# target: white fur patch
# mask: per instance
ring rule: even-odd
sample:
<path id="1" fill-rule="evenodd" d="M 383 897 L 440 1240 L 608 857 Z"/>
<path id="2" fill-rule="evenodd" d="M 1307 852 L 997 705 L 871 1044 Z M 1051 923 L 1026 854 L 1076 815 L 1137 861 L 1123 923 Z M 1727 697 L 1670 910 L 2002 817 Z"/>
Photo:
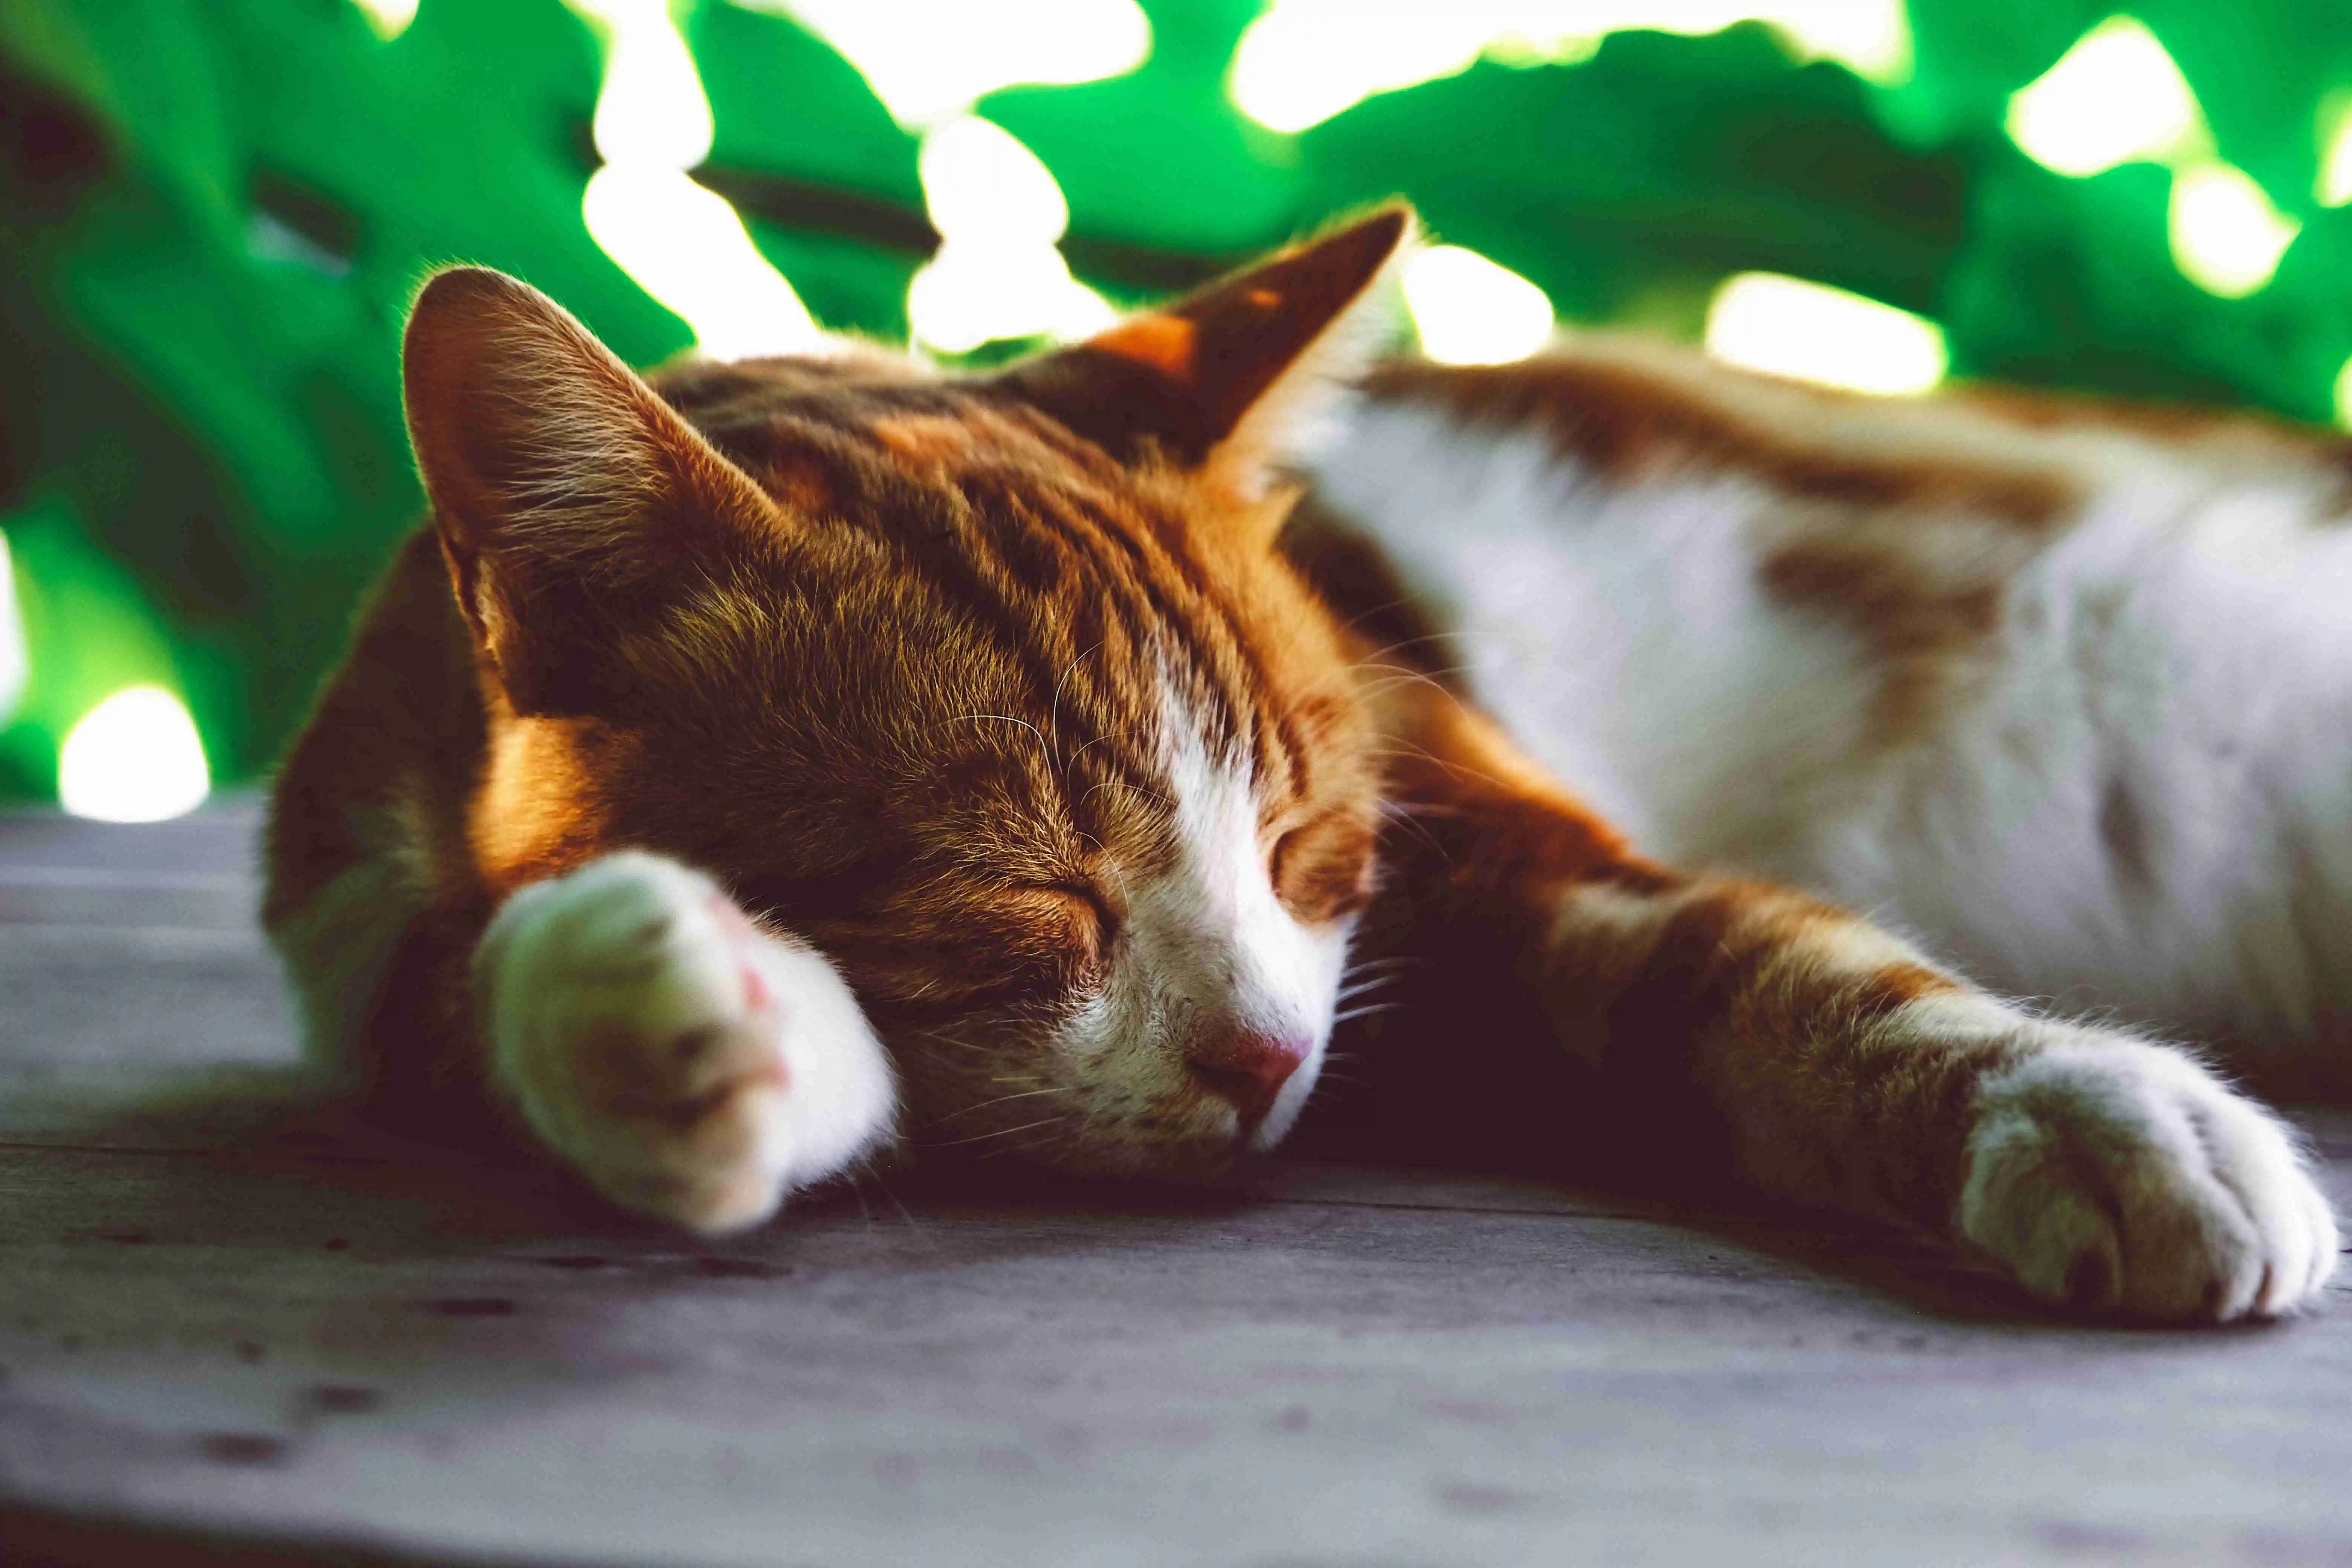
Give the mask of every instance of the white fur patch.
<path id="1" fill-rule="evenodd" d="M 2175 1050 L 2084 1031 L 2053 1031 L 2035 1054 L 1982 1085 L 1957 1219 L 1962 1235 L 2007 1266 L 2031 1292 L 2048 1300 L 2171 1320 L 2228 1320 L 2291 1312 L 2313 1300 L 2338 1264 L 2335 1217 L 2279 1122 Z"/>
<path id="2" fill-rule="evenodd" d="M 1245 1032 L 1300 1045 L 1307 1053 L 1251 1137 L 1254 1149 L 1270 1150 L 1289 1131 L 1313 1089 L 1330 1035 L 1352 919 L 1313 927 L 1300 924 L 1279 901 L 1272 885 L 1247 766 L 1212 758 L 1183 703 L 1171 693 L 1165 774 L 1175 809 L 1179 855 L 1168 870 L 1127 888 L 1127 937 L 1099 1002 L 1065 1026 L 1055 1044 L 1061 1054 L 1107 1083 L 1114 1098 L 1131 1101 L 1194 1092 L 1181 1065 L 1187 1044 L 1219 1032 Z"/>
<path id="3" fill-rule="evenodd" d="M 819 953 L 753 929 L 705 876 L 657 856 L 625 851 L 517 893 L 498 914 L 476 955 L 477 988 L 495 1074 L 540 1137 L 616 1202 L 702 1230 L 732 1230 L 768 1218 L 788 1191 L 837 1174 L 889 1135 L 896 1093 L 888 1063 L 848 987 Z"/>
<path id="4" fill-rule="evenodd" d="M 1465 428 L 1431 409 L 1387 403 L 1367 407 L 1343 443 L 1318 460 L 1312 476 L 1322 495 L 1372 532 L 1413 587 L 1455 630 L 1444 650 L 1518 742 L 1647 848 L 1685 850 L 1755 838 L 1811 794 L 1810 773 L 1856 746 L 1874 686 L 1853 639 L 1837 629 L 1772 611 L 1738 526 L 1764 500 L 1759 488 L 1734 477 L 1691 475 L 1626 492 L 1566 461 L 1544 437 Z"/>
<path id="5" fill-rule="evenodd" d="M 2045 443 L 2093 496 L 2080 516 L 2014 571 L 1999 623 L 1925 731 L 1886 747 L 1874 714 L 1885 668 L 1857 630 L 1774 599 L 1759 583 L 1765 536 L 1781 502 L 1759 480 L 1733 474 L 1673 473 L 1627 487 L 1585 470 L 1540 435 L 1469 427 L 1421 405 L 1370 405 L 1311 474 L 1320 492 L 1370 531 L 1455 630 L 1449 649 L 1482 700 L 1534 754 L 1660 859 L 1791 882 L 1895 925 L 1998 991 L 2111 1009 L 2169 1033 L 2273 1048 L 2343 1050 L 2352 1037 L 2352 530 L 2329 520 L 2323 476 L 2193 462 L 2151 444 L 2053 437 Z M 2008 523 L 1986 521 L 1983 547 L 2016 552 Z M 1943 519 L 1954 549 L 1971 537 L 1968 519 Z"/>

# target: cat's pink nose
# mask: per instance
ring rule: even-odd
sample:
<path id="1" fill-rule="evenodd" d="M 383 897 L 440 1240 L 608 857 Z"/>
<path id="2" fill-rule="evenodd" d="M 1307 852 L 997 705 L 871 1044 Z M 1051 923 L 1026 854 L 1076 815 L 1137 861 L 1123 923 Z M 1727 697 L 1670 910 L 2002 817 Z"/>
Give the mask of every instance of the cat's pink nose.
<path id="1" fill-rule="evenodd" d="M 1282 1089 L 1312 1050 L 1306 1040 L 1289 1040 L 1253 1032 L 1238 1031 L 1213 1037 L 1194 1043 L 1187 1056 L 1187 1064 L 1196 1081 L 1234 1106 L 1244 1131 L 1254 1129 L 1264 1120 Z"/>

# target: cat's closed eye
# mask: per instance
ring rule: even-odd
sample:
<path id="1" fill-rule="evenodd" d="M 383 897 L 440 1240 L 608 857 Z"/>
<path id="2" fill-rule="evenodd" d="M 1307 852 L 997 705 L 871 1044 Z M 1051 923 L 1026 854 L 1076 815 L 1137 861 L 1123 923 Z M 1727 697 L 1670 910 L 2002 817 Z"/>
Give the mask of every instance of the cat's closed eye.
<path id="1" fill-rule="evenodd" d="M 1109 957 L 1123 926 L 1119 912 L 1102 890 L 1086 882 L 1069 880 L 1015 889 L 1005 899 L 1007 912 L 1031 925 L 1084 977 L 1092 974 Z"/>
<path id="2" fill-rule="evenodd" d="M 1357 812 L 1345 808 L 1335 808 L 1311 817 L 1282 833 L 1268 852 L 1268 873 L 1277 897 L 1299 921 L 1316 923 L 1360 911 L 1370 897 L 1374 832 Z"/>

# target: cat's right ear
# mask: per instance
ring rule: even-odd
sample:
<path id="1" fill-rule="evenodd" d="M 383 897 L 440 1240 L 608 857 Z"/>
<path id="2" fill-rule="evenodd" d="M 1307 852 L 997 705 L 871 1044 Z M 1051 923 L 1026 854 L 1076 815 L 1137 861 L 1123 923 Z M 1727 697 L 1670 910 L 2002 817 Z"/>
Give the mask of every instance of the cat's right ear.
<path id="1" fill-rule="evenodd" d="M 665 590 L 698 563 L 709 564 L 777 522 L 777 508 L 751 479 L 713 448 L 570 313 L 530 286 L 491 269 L 458 267 L 435 275 L 418 295 L 406 330 L 402 370 L 410 437 L 457 600 L 477 642 L 518 713 L 595 710 L 606 659 L 617 637 L 657 608 Z"/>
<path id="2" fill-rule="evenodd" d="M 1129 318 L 1092 338 L 1020 363 L 998 377 L 1001 385 L 1115 455 L 1194 471 L 1245 495 L 1262 493 L 1275 470 L 1309 439 L 1335 393 L 1368 366 L 1388 333 L 1384 300 L 1418 230 L 1411 208 L 1393 203 L 1279 252 L 1169 303 Z"/>

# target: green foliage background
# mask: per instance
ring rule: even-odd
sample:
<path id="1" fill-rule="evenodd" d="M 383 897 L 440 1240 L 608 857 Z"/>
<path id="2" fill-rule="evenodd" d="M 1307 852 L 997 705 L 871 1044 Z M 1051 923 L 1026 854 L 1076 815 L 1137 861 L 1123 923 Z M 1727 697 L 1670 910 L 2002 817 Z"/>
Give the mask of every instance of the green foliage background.
<path id="1" fill-rule="evenodd" d="M 425 0 L 413 26 L 386 43 L 347 0 L 0 0 L 0 510 L 33 656 L 26 703 L 0 738 L 0 794 L 49 795 L 62 734 L 100 696 L 131 679 L 161 679 L 187 696 L 218 778 L 266 769 L 338 648 L 358 593 L 419 508 L 401 426 L 395 356 L 404 300 L 431 265 L 465 258 L 519 273 L 563 300 L 627 358 L 647 363 L 687 345 L 691 334 L 601 253 L 580 217 L 602 58 L 596 33 L 556 0 Z M 1116 80 L 996 92 L 977 107 L 1037 153 L 1061 183 L 1074 216 L 1065 251 L 1078 277 L 1122 300 L 1173 289 L 1367 199 L 1405 193 L 1438 232 L 1537 280 L 1570 321 L 1630 321 L 1689 334 L 1720 277 L 1759 268 L 1828 281 L 1934 317 L 1947 327 L 1957 374 L 2261 405 L 2319 420 L 2352 348 L 2352 210 L 2315 205 L 2321 115 L 2352 86 L 2352 14 L 2337 0 L 2150 0 L 2133 7 L 2182 66 L 2226 157 L 2305 225 L 2269 288 L 2233 302 L 2184 280 L 2167 248 L 2167 173 L 2146 163 L 2068 180 L 2023 158 L 2001 130 L 2007 100 L 2111 10 L 2078 0 L 1911 0 L 1916 68 L 1901 87 L 1877 88 L 1831 63 L 1798 64 L 1761 25 L 1700 37 L 1623 31 L 1579 65 L 1492 64 L 1371 100 L 1294 137 L 1244 118 L 1224 92 L 1226 65 L 1259 0 L 1145 0 L 1156 39 L 1150 61 Z M 903 339 L 907 283 L 934 244 L 916 174 L 916 143 L 831 47 L 782 17 L 710 0 L 675 5 L 717 121 L 713 154 L 696 177 L 737 203 L 759 244 L 825 324 Z"/>

